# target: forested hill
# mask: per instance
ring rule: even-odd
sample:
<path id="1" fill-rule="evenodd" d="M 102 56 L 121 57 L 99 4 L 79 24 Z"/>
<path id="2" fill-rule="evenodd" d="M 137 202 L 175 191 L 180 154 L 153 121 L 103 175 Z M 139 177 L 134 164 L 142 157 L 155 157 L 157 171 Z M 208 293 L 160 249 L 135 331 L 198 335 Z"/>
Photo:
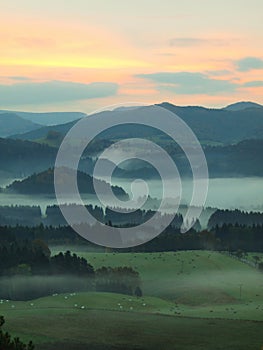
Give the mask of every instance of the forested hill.
<path id="1" fill-rule="evenodd" d="M 38 174 L 34 174 L 21 181 L 15 181 L 4 190 L 7 192 L 13 192 L 21 194 L 55 194 L 54 185 L 54 170 L 55 169 L 51 168 Z M 79 170 L 77 174 L 78 178 L 78 186 L 80 193 L 96 194 L 93 183 L 93 177 L 80 171 Z M 94 179 L 101 193 L 105 193 L 109 188 L 110 184 L 102 180 Z M 128 195 L 120 186 L 112 186 L 112 190 L 115 195 L 124 197 L 128 199 Z M 63 168 L 63 178 L 60 179 L 66 183 L 67 183 L 68 177 L 72 175 L 72 170 L 68 168 Z M 68 187 L 69 195 L 71 190 Z"/>
<path id="2" fill-rule="evenodd" d="M 238 177 L 263 176 L 263 164 L 262 160 L 263 148 L 263 142 L 262 138 L 257 140 L 246 140 L 242 141 L 237 144 L 220 147 L 213 147 L 209 146 L 204 149 L 208 165 L 209 171 L 211 177 Z"/>
<path id="3" fill-rule="evenodd" d="M 262 138 L 263 130 L 263 107 L 259 105 L 256 107 L 234 110 L 228 109 L 210 109 L 202 107 L 179 107 L 169 103 L 162 103 L 161 106 L 176 114 L 190 126 L 201 142 L 215 142 L 223 144 L 229 144 L 239 142 L 243 140 L 257 138 Z"/>
<path id="4" fill-rule="evenodd" d="M 0 157 L 1 171 L 4 171 L 18 177 L 32 174 L 34 172 L 39 172 L 44 170 L 54 165 L 57 150 L 46 145 L 44 145 L 33 142 L 19 140 L 15 140 L 0 138 Z"/>
<path id="5" fill-rule="evenodd" d="M 263 176 L 263 164 L 262 160 L 263 146 L 263 139 L 253 140 L 240 141 L 238 144 L 222 146 L 204 146 L 204 150 L 208 165 L 209 173 L 211 177 L 230 177 Z M 0 138 L 0 153 L 1 171 L 8 173 L 14 177 L 23 177 L 44 171 L 49 168 L 54 167 L 57 152 L 57 148 L 35 142 L 7 139 Z M 158 177 L 156 171 L 151 167 L 146 168 L 144 163 L 142 167 L 138 167 L 134 169 L 128 169 L 124 170 L 119 168 L 115 170 L 115 176 L 121 178 L 135 178 L 142 177 L 146 179 L 154 178 Z M 182 176 L 192 174 L 186 157 L 181 150 L 167 143 L 164 147 L 175 161 Z M 86 151 L 86 155 L 80 162 L 80 170 L 84 170 L 91 174 L 93 169 L 94 163 L 88 156 L 88 154 L 95 154 L 103 148 L 107 148 L 110 143 L 104 140 L 99 140 L 91 145 L 93 146 Z M 56 136 L 54 141 L 50 134 L 49 143 L 56 142 Z M 106 167 L 107 160 L 104 160 Z"/>

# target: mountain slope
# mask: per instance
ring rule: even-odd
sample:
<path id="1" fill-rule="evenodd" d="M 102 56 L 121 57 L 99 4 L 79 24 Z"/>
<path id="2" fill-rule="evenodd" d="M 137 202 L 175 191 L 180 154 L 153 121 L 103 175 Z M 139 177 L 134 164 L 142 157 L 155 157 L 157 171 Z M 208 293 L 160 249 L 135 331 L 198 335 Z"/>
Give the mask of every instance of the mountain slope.
<path id="1" fill-rule="evenodd" d="M 47 126 L 61 124 L 67 123 L 72 121 L 77 120 L 86 116 L 86 114 L 81 112 L 45 112 L 41 113 L 33 112 L 9 111 L 1 111 L 0 109 L 0 113 L 13 113 L 21 117 L 26 120 L 45 126 Z"/>
<path id="2" fill-rule="evenodd" d="M 1 113 L 0 111 L 0 137 L 7 137 L 15 133 L 17 134 L 21 134 L 30 131 L 38 129 L 40 126 L 39 124 L 31 122 L 31 121 L 23 119 L 23 118 L 13 113 Z"/>
<path id="3" fill-rule="evenodd" d="M 202 143 L 211 143 L 215 142 L 223 144 L 227 144 L 236 143 L 247 139 L 262 138 L 263 132 L 263 107 L 261 108 L 246 109 L 238 111 L 230 111 L 223 109 L 209 109 L 201 107 L 180 107 L 167 103 L 162 103 L 161 106 L 176 114 L 188 124 Z"/>
<path id="4" fill-rule="evenodd" d="M 38 172 L 48 168 L 49 167 L 54 165 L 57 150 L 46 145 L 42 145 L 34 142 L 18 140 L 6 139 L 0 138 L 0 157 L 1 171 L 8 173 L 14 177 L 21 177 L 29 175 L 34 172 Z"/>
<path id="5" fill-rule="evenodd" d="M 54 185 L 54 169 L 51 168 L 40 173 L 32 175 L 23 180 L 15 181 L 5 188 L 7 192 L 13 192 L 23 194 L 55 194 Z M 78 180 L 78 186 L 80 193 L 96 194 L 93 183 L 93 177 L 80 171 L 77 172 Z M 101 193 L 104 193 L 111 185 L 102 180 L 94 179 Z M 112 186 L 112 190 L 115 195 L 120 196 L 128 197 L 127 193 L 120 187 L 116 186 Z M 67 183 L 68 178 L 72 176 L 72 170 L 68 168 L 63 168 L 63 176 L 60 180 Z M 70 189 L 68 189 L 69 193 L 70 195 Z"/>
<path id="6" fill-rule="evenodd" d="M 9 138 L 16 139 L 27 140 L 32 141 L 41 139 L 45 139 L 50 132 L 55 132 L 64 135 L 67 133 L 76 122 L 77 121 L 73 121 L 73 122 L 66 123 L 53 126 L 45 126 L 41 127 L 36 130 L 27 132 L 21 135 L 19 134 L 14 134 Z"/>

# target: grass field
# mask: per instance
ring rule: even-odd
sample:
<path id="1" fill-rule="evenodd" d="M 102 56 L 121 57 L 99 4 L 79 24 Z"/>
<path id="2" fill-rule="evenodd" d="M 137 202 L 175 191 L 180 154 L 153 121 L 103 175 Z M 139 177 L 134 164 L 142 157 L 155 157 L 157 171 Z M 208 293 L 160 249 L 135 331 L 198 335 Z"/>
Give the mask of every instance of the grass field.
<path id="1" fill-rule="evenodd" d="M 103 349 L 102 345 L 107 345 L 108 349 L 228 349 L 251 350 L 260 349 L 263 344 L 262 328 L 263 322 L 212 319 L 204 318 L 194 318 L 178 316 L 178 311 L 172 303 L 156 298 L 147 297 L 140 299 L 123 295 L 100 293 L 85 293 L 73 294 L 60 295 L 43 298 L 29 302 L 5 302 L 0 306 L 1 313 L 5 316 L 7 323 L 6 329 L 26 340 L 33 339 L 37 345 L 37 349 Z M 87 343 L 93 345 L 87 348 Z"/>
<path id="2" fill-rule="evenodd" d="M 180 304 L 191 306 L 199 307 L 201 306 L 205 308 L 211 305 L 216 305 L 218 309 L 230 304 L 241 307 L 241 310 L 245 310 L 247 305 L 249 309 L 255 307 L 255 316 L 257 313 L 257 307 L 263 303 L 263 274 L 254 268 L 238 261 L 230 257 L 217 252 L 203 251 L 190 251 L 162 253 L 92 253 L 84 252 L 79 249 L 76 253 L 84 257 L 96 268 L 103 266 L 130 266 L 139 272 L 142 280 L 142 288 L 145 295 L 159 297 Z M 263 319 L 260 313 L 256 318 Z M 53 250 L 54 254 L 58 250 Z"/>
<path id="3" fill-rule="evenodd" d="M 73 285 L 71 294 L 55 295 L 27 302 L 0 301 L 0 313 L 6 317 L 6 329 L 26 340 L 33 339 L 37 345 L 36 350 L 52 349 L 93 349 L 97 350 L 104 349 L 180 349 L 184 350 L 193 349 L 225 349 L 248 350 L 263 349 L 263 274 L 253 268 L 230 257 L 214 252 L 203 251 L 147 254 L 113 253 L 88 253 L 79 249 L 75 252 L 83 256 L 96 268 L 103 266 L 131 266 L 140 272 L 144 294 L 143 298 L 107 293 L 75 293 Z M 56 248 L 51 253 L 55 253 L 61 248 Z"/>

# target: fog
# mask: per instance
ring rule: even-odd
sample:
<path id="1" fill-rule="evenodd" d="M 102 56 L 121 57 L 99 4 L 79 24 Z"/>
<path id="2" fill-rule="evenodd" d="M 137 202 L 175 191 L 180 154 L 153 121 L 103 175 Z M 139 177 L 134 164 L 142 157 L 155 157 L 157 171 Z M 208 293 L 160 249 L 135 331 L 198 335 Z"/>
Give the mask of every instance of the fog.
<path id="1" fill-rule="evenodd" d="M 83 278 L 69 275 L 70 276 L 24 276 L 2 277 L 0 280 L 0 299 L 21 300 L 30 300 L 45 296 L 51 295 L 55 293 L 66 293 L 79 291 L 88 291 L 93 290 L 92 280 L 88 277 Z"/>
<path id="2" fill-rule="evenodd" d="M 234 209 L 263 211 L 263 178 L 256 177 L 250 178 L 215 178 L 209 180 L 209 189 L 207 199 L 205 205 L 207 207 L 212 207 L 222 209 Z M 182 204 L 189 204 L 192 193 L 192 181 L 190 180 L 182 180 Z M 161 183 L 157 180 L 151 180 L 149 183 L 149 192 L 152 198 L 161 198 L 162 192 L 162 188 Z M 117 184 L 121 186 L 130 194 L 130 185 L 129 180 L 117 179 L 113 181 L 113 185 Z M 173 180 L 168 180 L 172 187 L 173 185 Z"/>
<path id="3" fill-rule="evenodd" d="M 222 209 L 238 209 L 250 211 L 263 211 L 263 178 L 258 178 L 220 178 L 210 179 L 209 184 L 209 189 L 207 199 L 205 206 Z M 54 196 L 32 195 L 32 196 L 13 194 L 0 193 L 0 205 L 40 205 L 43 216 L 47 206 L 57 204 L 56 198 Z M 182 197 L 181 204 L 189 204 L 192 193 L 192 184 L 191 180 L 182 180 Z M 150 180 L 148 183 L 149 189 L 149 193 L 152 198 L 161 198 L 162 192 L 162 185 L 160 181 L 156 180 Z M 111 184 L 122 186 L 131 195 L 131 182 L 126 179 L 113 179 Z M 101 205 L 95 195 L 84 195 L 82 198 L 85 204 Z M 158 205 L 158 201 L 151 201 L 150 208 L 155 209 Z M 173 180 L 169 180 L 172 187 L 173 185 Z M 68 202 L 71 203 L 70 198 L 68 198 Z M 114 207 L 114 202 L 112 204 Z"/>
<path id="4" fill-rule="evenodd" d="M 157 296 L 161 295 L 166 297 L 179 303 L 191 305 L 228 304 L 239 302 L 244 302 L 248 303 L 257 302 L 262 306 L 263 298 L 263 282 L 262 273 L 254 269 L 246 268 L 245 269 L 235 268 L 230 264 L 221 271 L 214 269 L 214 263 L 207 264 L 207 269 L 204 267 L 191 270 L 188 265 L 184 272 L 180 272 L 181 264 L 178 265 L 178 269 L 169 269 L 166 273 L 166 277 L 162 278 L 160 284 L 156 285 L 156 281 L 159 277 L 153 272 L 145 272 L 143 279 L 143 293 Z M 191 266 L 195 266 L 194 262 Z"/>
<path id="5" fill-rule="evenodd" d="M 253 269 L 248 268 L 242 269 L 236 269 L 230 266 L 221 271 L 213 269 L 213 264 L 207 264 L 207 270 L 203 266 L 200 272 L 198 266 L 194 270 L 195 263 L 188 267 L 182 272 L 180 263 L 177 270 L 175 267 L 167 270 L 165 277 L 162 277 L 160 284 L 156 285 L 156 281 L 159 277 L 154 270 L 150 270 L 144 272 L 142 278 L 143 283 L 142 287 L 144 294 L 151 296 L 157 296 L 161 295 L 182 304 L 197 305 L 213 303 L 220 304 L 231 304 L 240 301 L 240 296 L 243 302 L 249 302 L 256 301 L 261 305 L 263 300 L 263 281 L 261 273 Z M 72 276 L 16 276 L 12 277 L 2 277 L 0 281 L 0 299 L 17 300 L 30 300 L 54 294 L 90 291 L 94 291 L 94 286 L 91 280 L 87 277 L 84 278 Z"/>

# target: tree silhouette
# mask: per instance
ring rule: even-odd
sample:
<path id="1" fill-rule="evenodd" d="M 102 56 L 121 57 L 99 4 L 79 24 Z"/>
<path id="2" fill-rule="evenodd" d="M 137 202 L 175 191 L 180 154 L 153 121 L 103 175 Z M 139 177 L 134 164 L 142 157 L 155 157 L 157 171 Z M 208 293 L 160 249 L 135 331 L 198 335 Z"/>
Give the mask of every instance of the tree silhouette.
<path id="1" fill-rule="evenodd" d="M 15 337 L 13 340 L 11 336 L 8 332 L 3 332 L 2 328 L 1 327 L 4 325 L 5 321 L 3 316 L 0 316 L 0 346 L 0 350 L 34 350 L 34 348 L 35 348 L 31 340 L 28 344 L 24 344 L 23 341 L 22 343 L 18 337 Z"/>

